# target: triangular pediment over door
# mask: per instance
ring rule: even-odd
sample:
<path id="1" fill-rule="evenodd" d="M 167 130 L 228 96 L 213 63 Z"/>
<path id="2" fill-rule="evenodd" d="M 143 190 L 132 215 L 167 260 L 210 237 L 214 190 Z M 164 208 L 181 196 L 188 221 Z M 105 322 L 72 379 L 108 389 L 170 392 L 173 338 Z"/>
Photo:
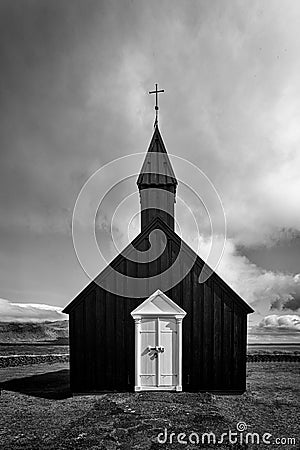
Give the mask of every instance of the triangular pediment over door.
<path id="1" fill-rule="evenodd" d="M 135 321 L 135 391 L 148 390 L 169 390 L 182 391 L 182 321 L 186 313 L 183 309 L 161 291 L 157 290 L 131 313 L 132 316 Z"/>

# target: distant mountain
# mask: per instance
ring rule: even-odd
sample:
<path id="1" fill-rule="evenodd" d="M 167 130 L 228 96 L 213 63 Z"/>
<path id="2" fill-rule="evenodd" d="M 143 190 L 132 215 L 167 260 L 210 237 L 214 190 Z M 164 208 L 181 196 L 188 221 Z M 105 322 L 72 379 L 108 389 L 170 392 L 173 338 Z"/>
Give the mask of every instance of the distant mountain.
<path id="1" fill-rule="evenodd" d="M 59 321 L 31 322 L 0 322 L 0 343 L 10 344 L 11 343 L 33 343 L 50 342 L 54 344 L 68 344 L 68 320 L 59 320 Z"/>
<path id="2" fill-rule="evenodd" d="M 42 322 L 64 320 L 68 320 L 68 316 L 62 312 L 62 308 L 57 306 L 40 303 L 16 303 L 9 300 L 4 299 L 0 298 L 0 321 L 3 322 L 15 323 L 20 322 Z"/>

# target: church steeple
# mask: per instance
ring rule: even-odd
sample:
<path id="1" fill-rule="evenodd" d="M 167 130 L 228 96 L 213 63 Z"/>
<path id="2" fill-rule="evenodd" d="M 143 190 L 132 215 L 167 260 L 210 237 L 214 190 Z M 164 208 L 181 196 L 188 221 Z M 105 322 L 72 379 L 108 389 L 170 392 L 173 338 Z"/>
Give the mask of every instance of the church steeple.
<path id="1" fill-rule="evenodd" d="M 174 210 L 177 181 L 172 167 L 162 138 L 156 122 L 153 135 L 143 164 L 137 182 L 140 194 L 141 214 L 141 232 L 153 218 L 159 216 L 174 230 Z"/>

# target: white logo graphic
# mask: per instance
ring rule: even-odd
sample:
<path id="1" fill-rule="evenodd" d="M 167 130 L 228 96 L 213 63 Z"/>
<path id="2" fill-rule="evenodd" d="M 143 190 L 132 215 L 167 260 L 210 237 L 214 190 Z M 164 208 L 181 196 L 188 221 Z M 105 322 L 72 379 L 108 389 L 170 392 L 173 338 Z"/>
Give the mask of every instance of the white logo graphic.
<path id="1" fill-rule="evenodd" d="M 136 185 L 132 189 L 132 181 L 137 179 L 145 153 L 138 153 L 125 156 L 112 161 L 100 168 L 86 181 L 77 198 L 73 212 L 72 225 L 72 234 L 74 247 L 78 260 L 88 277 L 106 290 L 117 295 L 125 297 L 146 297 L 159 287 L 163 291 L 167 291 L 179 283 L 189 272 L 195 263 L 197 256 L 195 252 L 190 252 L 189 258 L 185 258 L 182 265 L 185 249 L 182 240 L 175 259 L 166 270 L 160 273 L 145 277 L 128 275 L 115 264 L 109 265 L 104 249 L 106 242 L 100 240 L 98 245 L 96 234 L 96 217 L 99 210 L 106 219 L 105 230 L 110 233 L 115 250 L 123 255 L 127 261 L 140 264 L 153 262 L 165 253 L 168 241 L 167 237 L 162 229 L 158 227 L 149 233 L 149 248 L 143 251 L 139 250 L 131 244 L 129 226 L 133 223 L 140 212 L 140 208 L 132 214 L 127 224 L 127 233 L 124 251 L 118 248 L 116 236 L 119 227 L 115 225 L 121 210 L 126 210 L 126 205 L 138 191 Z M 214 186 L 207 176 L 193 164 L 185 159 L 177 156 L 168 154 L 172 162 L 179 184 L 193 196 L 193 207 L 189 206 L 187 200 L 177 195 L 176 200 L 185 210 L 185 214 L 193 218 L 194 226 L 193 235 L 197 236 L 198 246 L 200 241 L 199 226 L 193 211 L 197 206 L 205 208 L 210 221 L 211 234 L 211 242 L 209 254 L 199 276 L 199 283 L 205 282 L 217 267 L 223 254 L 226 240 L 226 220 L 223 206 L 220 198 Z M 182 226 L 175 218 L 176 225 L 180 235 Z M 214 230 L 218 227 L 218 235 L 223 239 L 217 239 Z M 110 265 L 98 277 L 101 268 Z M 174 194 L 166 191 L 166 199 Z M 128 186 L 131 181 L 131 192 L 128 191 Z M 157 207 L 155 203 L 146 206 Z M 161 156 L 156 154 L 156 158 Z"/>
<path id="2" fill-rule="evenodd" d="M 237 430 L 240 432 L 242 432 L 246 430 L 247 429 L 247 425 L 246 423 L 241 421 L 242 422 L 238 422 L 236 426 Z"/>

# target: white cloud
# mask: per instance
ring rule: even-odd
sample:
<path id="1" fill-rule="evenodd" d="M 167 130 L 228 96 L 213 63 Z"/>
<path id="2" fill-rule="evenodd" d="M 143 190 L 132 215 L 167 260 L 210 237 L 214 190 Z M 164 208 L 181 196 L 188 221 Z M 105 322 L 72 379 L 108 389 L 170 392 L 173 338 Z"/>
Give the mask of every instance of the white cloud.
<path id="1" fill-rule="evenodd" d="M 43 304 L 19 303 L 14 303 L 4 299 L 0 299 L 0 321 L 7 322 L 36 322 L 49 321 L 64 320 L 69 319 L 67 315 L 62 313 L 62 308 L 54 306 Z"/>
<path id="2" fill-rule="evenodd" d="M 300 274 L 293 275 L 279 272 L 275 272 L 268 270 L 264 270 L 252 262 L 245 256 L 240 254 L 233 239 L 227 239 L 225 250 L 216 271 L 241 297 L 254 308 L 256 314 L 250 315 L 250 321 L 257 321 L 259 317 L 263 317 L 269 314 L 270 310 L 275 311 L 296 312 L 300 307 L 299 299 L 300 297 Z M 210 240 L 200 236 L 199 250 L 199 254 L 205 261 L 210 249 Z M 196 250 L 197 246 L 197 241 L 191 237 L 186 239 L 191 246 Z"/>
<path id="3" fill-rule="evenodd" d="M 259 327 L 267 329 L 280 330 L 285 330 L 296 331 L 300 332 L 300 316 L 298 315 L 271 315 L 264 317 L 262 321 L 259 323 Z"/>

